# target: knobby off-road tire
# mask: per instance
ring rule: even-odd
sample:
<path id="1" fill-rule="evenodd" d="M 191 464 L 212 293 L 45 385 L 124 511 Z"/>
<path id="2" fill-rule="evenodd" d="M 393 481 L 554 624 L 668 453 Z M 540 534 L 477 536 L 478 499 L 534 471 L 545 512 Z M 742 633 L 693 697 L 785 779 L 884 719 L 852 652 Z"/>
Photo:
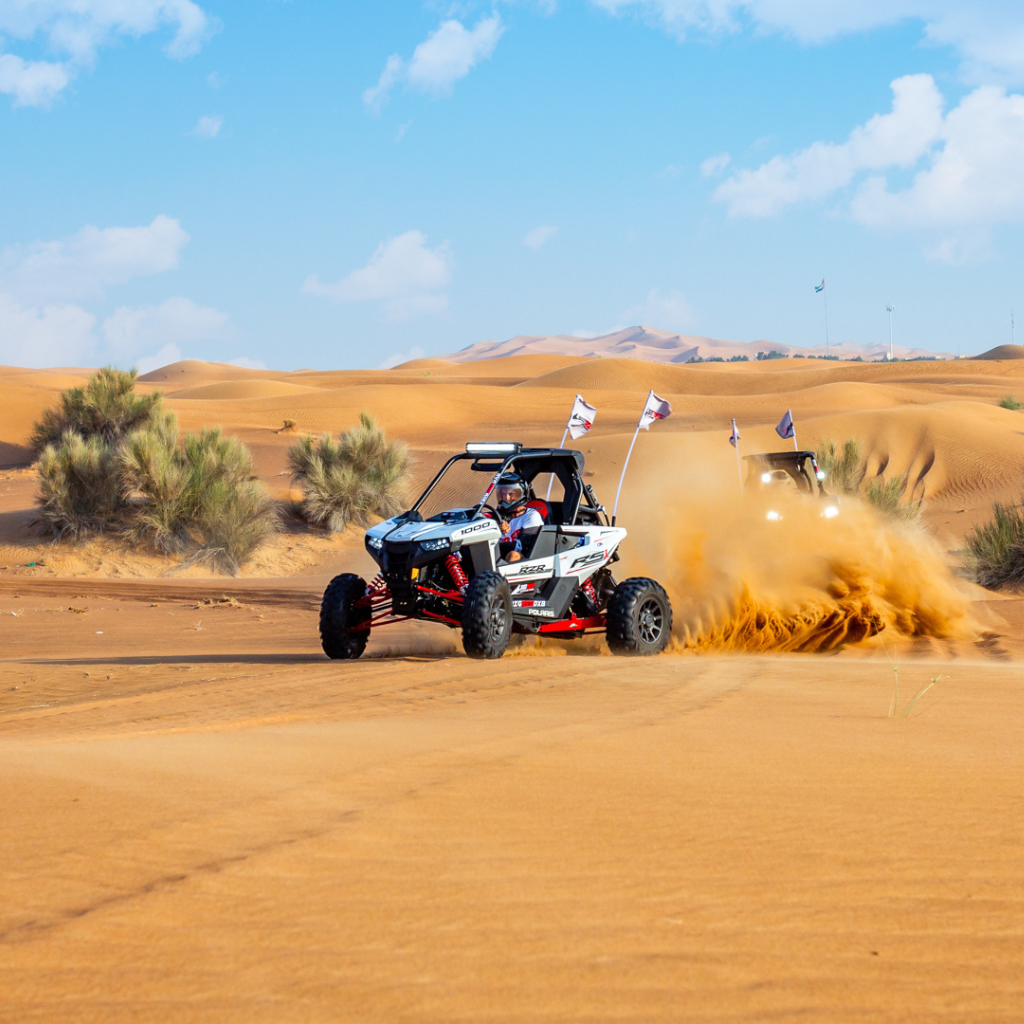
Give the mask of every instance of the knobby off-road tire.
<path id="1" fill-rule="evenodd" d="M 480 659 L 497 659 L 503 655 L 508 645 L 512 628 L 512 604 L 509 586 L 501 574 L 494 571 L 479 573 L 470 582 L 465 593 L 462 620 L 462 636 L 464 650 L 469 657 Z"/>
<path id="2" fill-rule="evenodd" d="M 618 585 L 608 604 L 606 619 L 606 637 L 610 650 L 616 655 L 653 655 L 665 650 L 671 634 L 672 614 L 670 602 L 664 589 L 655 581 L 645 578 L 630 578 Z"/>
<path id="3" fill-rule="evenodd" d="M 347 573 L 335 577 L 327 587 L 322 600 L 319 624 L 322 647 L 327 656 L 332 659 L 355 659 L 360 657 L 365 650 L 369 637 L 369 629 L 352 629 L 369 621 L 371 614 L 369 607 L 356 607 L 356 602 L 366 595 L 368 585 L 362 578 L 354 574 Z"/>

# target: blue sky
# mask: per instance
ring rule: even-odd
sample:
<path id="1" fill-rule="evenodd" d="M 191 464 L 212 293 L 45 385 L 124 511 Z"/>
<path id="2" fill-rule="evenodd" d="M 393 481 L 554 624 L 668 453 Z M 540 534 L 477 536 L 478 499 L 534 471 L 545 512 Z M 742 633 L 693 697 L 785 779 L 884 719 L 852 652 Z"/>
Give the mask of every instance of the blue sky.
<path id="1" fill-rule="evenodd" d="M 1011 307 L 1024 311 L 1021 228 L 1024 206 L 1024 8 L 992 0 L 966 7 L 948 0 L 865 0 L 860 4 L 790 0 L 574 0 L 481 3 L 152 0 L 0 0 L 0 364 L 153 366 L 179 355 L 287 368 L 372 366 L 522 333 L 598 333 L 635 323 L 731 339 L 819 344 L 823 311 L 812 285 L 827 278 L 832 341 L 886 341 L 886 302 L 896 303 L 896 342 L 938 350 L 975 352 L 1009 340 Z"/>

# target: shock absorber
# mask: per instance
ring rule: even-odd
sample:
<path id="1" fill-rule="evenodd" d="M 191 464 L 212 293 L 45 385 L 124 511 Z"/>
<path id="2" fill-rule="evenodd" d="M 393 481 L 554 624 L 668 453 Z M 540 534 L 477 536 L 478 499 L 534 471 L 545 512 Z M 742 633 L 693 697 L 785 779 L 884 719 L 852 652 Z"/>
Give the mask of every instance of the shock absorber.
<path id="1" fill-rule="evenodd" d="M 467 576 L 463 568 L 458 554 L 452 553 L 447 556 L 446 563 L 447 568 L 456 586 L 460 593 L 464 593 L 469 581 Z"/>
<path id="2" fill-rule="evenodd" d="M 592 580 L 593 579 L 589 578 L 581 585 L 581 590 L 591 601 L 595 609 L 597 608 L 597 599 Z"/>
<path id="3" fill-rule="evenodd" d="M 387 591 L 387 585 L 385 580 L 383 574 L 378 574 L 371 582 L 368 586 L 367 592 L 370 597 L 375 597 L 384 595 Z"/>

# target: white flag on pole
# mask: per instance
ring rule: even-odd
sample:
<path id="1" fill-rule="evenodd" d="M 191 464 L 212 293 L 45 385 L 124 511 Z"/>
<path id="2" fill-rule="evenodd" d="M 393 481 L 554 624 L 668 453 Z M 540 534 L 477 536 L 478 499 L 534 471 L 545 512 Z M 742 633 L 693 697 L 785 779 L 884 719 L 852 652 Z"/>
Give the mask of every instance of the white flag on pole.
<path id="1" fill-rule="evenodd" d="M 568 423 L 568 429 L 573 440 L 577 440 L 591 430 L 596 414 L 596 408 L 586 403 L 582 397 L 577 394 Z"/>
<path id="2" fill-rule="evenodd" d="M 729 438 L 729 443 L 735 448 L 736 448 L 741 437 L 738 431 L 735 418 L 732 418 L 732 432 Z"/>
<path id="3" fill-rule="evenodd" d="M 795 430 L 791 410 L 788 410 L 776 428 L 776 431 L 782 439 L 787 439 L 794 438 L 795 434 Z"/>
<path id="4" fill-rule="evenodd" d="M 664 419 L 671 415 L 672 410 L 669 402 L 660 398 L 651 389 L 638 425 L 638 429 L 649 430 L 650 425 L 655 421 Z"/>

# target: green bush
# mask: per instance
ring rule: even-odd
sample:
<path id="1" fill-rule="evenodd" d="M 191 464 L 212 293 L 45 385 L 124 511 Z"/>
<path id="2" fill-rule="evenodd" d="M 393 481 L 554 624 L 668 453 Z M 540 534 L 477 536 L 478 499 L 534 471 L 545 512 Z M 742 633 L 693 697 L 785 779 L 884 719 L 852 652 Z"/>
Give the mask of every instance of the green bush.
<path id="1" fill-rule="evenodd" d="M 1010 394 L 1000 399 L 999 406 L 1006 409 L 1014 411 L 1020 411 L 1024 406 Z"/>
<path id="2" fill-rule="evenodd" d="M 816 458 L 820 470 L 825 473 L 826 488 L 839 495 L 851 495 L 857 493 L 865 472 L 860 441 L 852 438 L 846 440 L 840 448 L 835 441 L 823 439 L 819 442 Z"/>
<path id="3" fill-rule="evenodd" d="M 119 457 L 124 486 L 136 495 L 125 515 L 125 530 L 134 540 L 149 544 L 166 553 L 194 552 L 193 559 L 207 559 L 222 571 L 234 573 L 279 524 L 274 503 L 261 484 L 252 478 L 252 455 L 238 440 L 224 437 L 218 427 L 187 435 L 182 445 L 177 443 L 176 430 L 152 428 L 134 433 L 127 438 Z"/>
<path id="4" fill-rule="evenodd" d="M 46 532 L 58 539 L 76 539 L 87 533 L 104 531 L 115 524 L 125 505 L 116 459 L 111 448 L 98 435 L 85 439 L 69 430 L 57 443 L 45 446 L 39 460 L 40 490 L 37 499 L 38 511 L 36 523 Z"/>
<path id="5" fill-rule="evenodd" d="M 1005 505 L 996 502 L 993 507 L 993 518 L 987 523 L 976 527 L 966 538 L 968 557 L 968 571 L 976 583 L 988 588 L 996 588 L 1010 584 L 1020 584 L 1024 579 L 1024 512 L 1021 505 Z"/>
<path id="6" fill-rule="evenodd" d="M 920 514 L 920 506 L 903 500 L 908 484 L 908 476 L 893 477 L 886 481 L 883 476 L 869 482 L 866 494 L 868 502 L 880 513 L 888 519 L 910 521 L 918 519 Z"/>
<path id="7" fill-rule="evenodd" d="M 162 408 L 162 393 L 154 392 L 148 395 L 138 395 L 135 391 L 137 371 L 121 371 L 108 366 L 98 371 L 85 386 L 71 389 L 62 393 L 59 407 L 46 410 L 34 429 L 30 442 L 39 455 L 47 446 L 60 444 L 67 433 L 71 432 L 84 439 L 98 437 L 109 445 L 116 445 L 133 430 L 149 426 L 167 415 Z"/>
<path id="8" fill-rule="evenodd" d="M 91 532 L 116 529 L 135 541 L 169 554 L 193 553 L 192 559 L 205 559 L 222 571 L 235 572 L 278 524 L 274 502 L 253 475 L 252 458 L 244 445 L 214 429 L 188 435 L 180 445 L 174 416 L 162 409 L 159 394 L 141 397 L 134 394 L 135 374 L 107 369 L 98 372 L 86 386 L 63 393 L 60 408 L 48 411 L 36 428 L 33 441 L 41 445 L 38 525 L 57 539 L 77 538 Z M 61 423 L 64 428 L 55 440 L 47 440 Z"/>
<path id="9" fill-rule="evenodd" d="M 387 440 L 383 431 L 369 414 L 362 413 L 357 427 L 340 435 L 337 444 L 328 433 L 315 440 L 311 435 L 304 436 L 288 453 L 290 466 L 303 491 L 299 512 L 307 521 L 340 533 L 351 523 L 366 526 L 372 517 L 387 518 L 402 510 L 411 461 L 405 444 Z"/>

